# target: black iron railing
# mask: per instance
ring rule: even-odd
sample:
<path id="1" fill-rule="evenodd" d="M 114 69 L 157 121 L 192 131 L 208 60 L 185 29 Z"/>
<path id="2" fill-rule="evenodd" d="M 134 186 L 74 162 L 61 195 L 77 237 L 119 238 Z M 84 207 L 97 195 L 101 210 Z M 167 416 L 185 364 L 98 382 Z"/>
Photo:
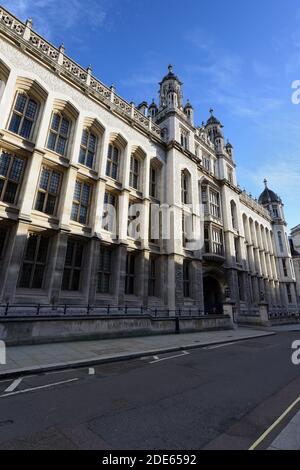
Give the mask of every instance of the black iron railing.
<path id="1" fill-rule="evenodd" d="M 103 316 L 107 317 L 126 316 L 146 316 L 154 318 L 161 318 L 180 317 L 184 318 L 191 317 L 195 317 L 199 318 L 208 316 L 208 313 L 203 312 L 200 308 L 187 308 L 169 309 L 166 307 L 146 307 L 142 306 L 136 307 L 130 305 L 118 306 L 108 304 L 100 306 L 90 305 L 82 305 L 62 304 L 56 305 L 34 304 L 12 304 L 8 303 L 0 306 L 0 318 L 12 318 L 45 317 L 53 318 L 57 317 L 61 318 L 66 317 L 99 317 Z M 219 316 L 217 313 L 215 316 Z"/>

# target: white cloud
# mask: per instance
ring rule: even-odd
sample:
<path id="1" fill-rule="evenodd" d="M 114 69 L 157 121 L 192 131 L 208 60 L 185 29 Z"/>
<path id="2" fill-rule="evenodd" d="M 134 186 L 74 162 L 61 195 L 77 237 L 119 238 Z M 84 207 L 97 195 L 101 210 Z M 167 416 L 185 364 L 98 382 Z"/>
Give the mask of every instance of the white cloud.
<path id="1" fill-rule="evenodd" d="M 104 7 L 105 0 L 70 0 L 66 1 L 60 0 L 28 0 L 2 0 L 2 5 L 23 21 L 30 17 L 33 19 L 33 27 L 41 34 L 51 39 L 51 37 L 55 31 L 60 31 L 61 36 L 65 30 L 69 30 L 75 26 L 80 25 L 81 34 L 86 28 L 95 29 L 102 26 L 106 18 L 106 13 Z"/>

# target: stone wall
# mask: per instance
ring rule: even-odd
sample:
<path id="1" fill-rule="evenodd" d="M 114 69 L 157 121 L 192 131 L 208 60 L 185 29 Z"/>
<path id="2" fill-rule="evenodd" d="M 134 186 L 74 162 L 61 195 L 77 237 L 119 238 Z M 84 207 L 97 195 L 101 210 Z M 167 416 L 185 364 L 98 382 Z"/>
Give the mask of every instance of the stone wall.
<path id="1" fill-rule="evenodd" d="M 156 319 L 146 316 L 121 316 L 114 318 L 101 317 L 93 318 L 80 317 L 75 319 L 65 318 L 58 319 L 40 318 L 5 319 L 0 321 L 0 339 L 6 342 L 8 346 L 31 344 L 38 344 L 79 340 L 105 339 L 110 338 L 142 336 L 150 335 L 171 334 L 176 333 L 176 318 Z M 205 331 L 223 329 L 232 329 L 232 324 L 230 316 L 213 316 L 205 318 L 181 318 L 179 321 L 181 332 L 190 332 Z"/>

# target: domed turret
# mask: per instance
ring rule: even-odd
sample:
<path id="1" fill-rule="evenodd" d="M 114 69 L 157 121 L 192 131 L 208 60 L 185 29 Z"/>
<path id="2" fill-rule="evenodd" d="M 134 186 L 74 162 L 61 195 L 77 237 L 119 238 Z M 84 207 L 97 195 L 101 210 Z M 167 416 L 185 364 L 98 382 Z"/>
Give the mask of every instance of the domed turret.
<path id="1" fill-rule="evenodd" d="M 230 158 L 234 157 L 233 156 L 233 147 L 232 145 L 228 140 L 227 143 L 225 147 L 227 153 Z"/>
<path id="2" fill-rule="evenodd" d="M 164 77 L 160 83 L 160 108 L 162 109 L 167 107 L 171 109 L 178 108 L 182 109 L 182 93 L 181 89 L 182 83 L 176 75 L 174 74 L 172 65 L 169 65 L 168 70 L 169 70 L 168 74 Z"/>
<path id="3" fill-rule="evenodd" d="M 187 102 L 184 108 L 184 112 L 187 116 L 191 124 L 194 125 L 194 111 L 193 107 L 188 99 Z"/>
<path id="4" fill-rule="evenodd" d="M 155 117 L 158 111 L 158 108 L 153 98 L 152 102 L 149 107 L 148 111 L 150 116 L 153 118 Z"/>
<path id="5" fill-rule="evenodd" d="M 261 194 L 259 198 L 259 203 L 263 205 L 268 205 L 273 203 L 278 204 L 276 203 L 282 204 L 281 198 L 274 192 L 268 188 L 267 180 L 265 179 L 264 181 L 265 187 L 264 191 Z"/>
<path id="6" fill-rule="evenodd" d="M 260 195 L 258 202 L 266 208 L 275 222 L 285 224 L 284 207 L 283 203 L 280 197 L 273 191 L 268 188 L 268 183 L 266 179 L 264 181 L 265 187 L 264 191 Z"/>

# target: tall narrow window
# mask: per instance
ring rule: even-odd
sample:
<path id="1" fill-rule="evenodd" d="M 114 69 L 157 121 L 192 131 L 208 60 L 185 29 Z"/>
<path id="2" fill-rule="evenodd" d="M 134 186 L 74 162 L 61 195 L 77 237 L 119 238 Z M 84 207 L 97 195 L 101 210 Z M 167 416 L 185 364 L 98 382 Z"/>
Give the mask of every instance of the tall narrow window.
<path id="1" fill-rule="evenodd" d="M 232 228 L 236 230 L 238 229 L 237 216 L 237 210 L 236 205 L 234 201 L 231 201 L 230 205 L 231 209 L 231 210 Z"/>
<path id="2" fill-rule="evenodd" d="M 235 255 L 236 263 L 240 263 L 241 262 L 240 251 L 240 242 L 238 237 L 235 237 L 234 239 Z"/>
<path id="3" fill-rule="evenodd" d="M 227 169 L 228 180 L 230 184 L 233 184 L 233 171 L 229 166 Z"/>
<path id="4" fill-rule="evenodd" d="M 223 256 L 223 235 L 222 230 L 216 228 L 212 228 L 212 253 L 221 256 Z"/>
<path id="5" fill-rule="evenodd" d="M 279 214 L 278 209 L 276 205 L 272 205 L 272 209 L 273 217 L 277 219 L 279 218 Z"/>
<path id="6" fill-rule="evenodd" d="M 113 145 L 109 143 L 108 152 L 107 162 L 106 169 L 106 175 L 114 179 L 118 179 L 119 156 L 119 149 Z"/>
<path id="7" fill-rule="evenodd" d="M 139 189 L 140 171 L 140 160 L 137 158 L 133 156 L 131 156 L 130 169 L 130 186 L 135 189 L 137 190 Z"/>
<path id="8" fill-rule="evenodd" d="M 289 276 L 288 275 L 287 267 L 286 262 L 286 260 L 284 259 L 282 259 L 283 272 L 285 277 Z"/>
<path id="9" fill-rule="evenodd" d="M 136 272 L 135 274 L 136 268 L 136 258 L 135 254 L 131 253 L 127 253 L 126 268 L 126 274 L 125 287 L 125 291 L 126 295 L 133 295 L 135 292 L 135 280 Z"/>
<path id="10" fill-rule="evenodd" d="M 203 159 L 203 166 L 206 171 L 210 172 L 211 170 L 211 165 L 210 158 L 206 156 L 204 156 Z"/>
<path id="11" fill-rule="evenodd" d="M 48 248 L 49 244 L 49 238 L 44 236 L 30 233 L 27 241 L 19 283 L 19 287 L 24 288 L 41 289 L 43 286 L 44 275 L 47 261 Z"/>
<path id="12" fill-rule="evenodd" d="M 0 261 L 4 254 L 4 250 L 7 236 L 8 230 L 3 228 L 1 228 L 0 231 Z"/>
<path id="13" fill-rule="evenodd" d="M 186 130 L 182 129 L 181 130 L 181 145 L 184 149 L 188 150 L 189 147 L 188 142 L 188 132 Z"/>
<path id="14" fill-rule="evenodd" d="M 104 208 L 103 212 L 102 225 L 103 229 L 110 232 L 114 232 L 116 231 L 117 215 L 117 197 L 114 193 L 107 191 L 106 190 L 104 197 Z"/>
<path id="15" fill-rule="evenodd" d="M 69 137 L 70 129 L 70 121 L 62 114 L 55 112 L 52 117 L 47 146 L 47 148 L 54 151 L 62 156 L 66 155 Z"/>
<path id="16" fill-rule="evenodd" d="M 220 198 L 218 193 L 212 190 L 210 190 L 210 212 L 212 216 L 219 219 L 221 218 L 220 203 Z"/>
<path id="17" fill-rule="evenodd" d="M 102 246 L 100 247 L 99 266 L 98 264 L 97 282 L 97 292 L 103 294 L 108 294 L 110 291 L 111 282 L 112 268 L 112 249 Z"/>
<path id="18" fill-rule="evenodd" d="M 288 303 L 291 304 L 292 302 L 292 295 L 291 288 L 290 284 L 287 284 L 286 287 L 287 291 Z"/>
<path id="19" fill-rule="evenodd" d="M 241 301 L 245 301 L 245 296 L 244 281 L 244 277 L 243 273 L 238 273 L 238 284 L 239 294 L 239 298 Z"/>
<path id="20" fill-rule="evenodd" d="M 97 143 L 97 139 L 95 135 L 87 129 L 84 129 L 83 131 L 80 150 L 79 159 L 79 163 L 80 163 L 92 169 L 94 164 Z"/>
<path id="21" fill-rule="evenodd" d="M 8 129 L 10 131 L 19 135 L 26 139 L 31 139 L 33 131 L 37 116 L 38 104 L 37 102 L 24 92 L 18 92 L 15 101 L 13 110 Z"/>
<path id="22" fill-rule="evenodd" d="M 278 238 L 279 248 L 281 252 L 284 252 L 284 248 L 283 243 L 282 236 L 281 232 L 278 231 L 277 236 L 278 234 Z"/>
<path id="23" fill-rule="evenodd" d="M 88 184 L 77 180 L 75 184 L 75 189 L 74 193 L 72 211 L 71 216 L 71 220 L 78 222 L 81 224 L 87 224 L 88 218 L 88 211 L 90 199 L 91 191 L 91 186 Z"/>
<path id="24" fill-rule="evenodd" d="M 62 174 L 48 167 L 43 167 L 40 178 L 39 185 L 35 207 L 36 210 L 43 212 L 47 214 L 52 215 L 56 212 L 58 199 L 62 177 Z"/>
<path id="25" fill-rule="evenodd" d="M 7 203 L 15 204 L 16 202 L 18 192 L 24 172 L 25 162 L 22 158 L 3 152 L 0 156 L 0 200 Z"/>
<path id="26" fill-rule="evenodd" d="M 148 295 L 151 297 L 157 296 L 156 284 L 157 276 L 157 272 L 156 265 L 157 261 L 156 257 L 152 256 L 150 256 L 149 263 L 149 271 L 148 290 Z"/>
<path id="27" fill-rule="evenodd" d="M 69 239 L 67 245 L 67 249 L 63 277 L 62 286 L 62 290 L 69 291 L 78 291 L 80 288 L 81 274 L 83 262 L 84 245 L 82 242 Z"/>
<path id="28" fill-rule="evenodd" d="M 191 293 L 190 290 L 190 262 L 186 261 L 184 261 L 183 266 L 183 293 L 185 298 L 189 298 Z"/>
<path id="29" fill-rule="evenodd" d="M 188 174 L 184 171 L 182 171 L 181 176 L 181 198 L 182 204 L 188 204 L 189 202 L 189 178 Z"/>
<path id="30" fill-rule="evenodd" d="M 154 198 L 158 198 L 158 172 L 156 168 L 151 167 L 150 170 L 150 196 Z"/>

